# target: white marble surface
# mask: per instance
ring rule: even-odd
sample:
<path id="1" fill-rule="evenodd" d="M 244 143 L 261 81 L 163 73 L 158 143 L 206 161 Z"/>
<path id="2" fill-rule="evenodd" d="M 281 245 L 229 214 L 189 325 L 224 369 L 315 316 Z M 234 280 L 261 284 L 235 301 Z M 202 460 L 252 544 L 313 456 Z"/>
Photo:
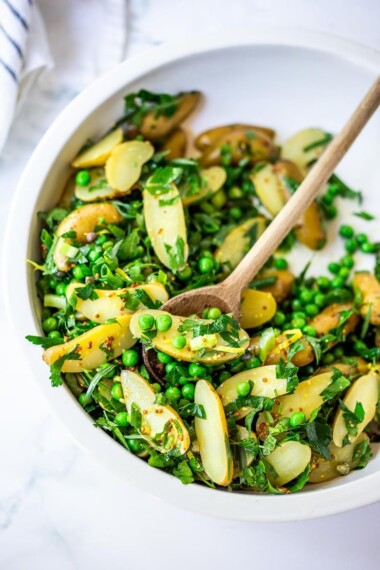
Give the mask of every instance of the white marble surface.
<path id="1" fill-rule="evenodd" d="M 125 568 L 136 570 L 153 567 L 159 570 L 176 564 L 184 570 L 213 566 L 223 570 L 235 565 L 246 566 L 289 567 L 295 570 L 321 567 L 378 569 L 380 562 L 377 539 L 380 504 L 345 514 L 311 522 L 272 525 L 244 524 L 208 519 L 177 510 L 138 492 L 100 466 L 71 440 L 64 428 L 52 415 L 46 403 L 36 389 L 28 370 L 23 368 L 22 355 L 13 348 L 2 319 L 4 311 L 0 300 L 0 354 L 1 370 L 0 393 L 1 408 L 0 419 L 0 569 L 21 570 L 28 568 L 81 569 Z M 215 0 L 130 0 L 127 56 L 170 38 L 201 29 L 240 27 L 247 23 L 296 26 L 332 32 L 380 49 L 380 5 L 378 0 L 287 0 L 235 0 L 229 3 Z M 12 193 L 24 165 L 42 135 L 57 114 L 75 94 L 72 84 L 59 73 L 62 68 L 75 70 L 76 60 L 59 59 L 62 52 L 54 42 L 63 26 L 70 42 L 70 26 L 83 26 L 83 41 L 94 41 L 97 32 L 91 26 L 93 10 L 100 8 L 98 0 L 78 0 L 79 15 L 65 12 L 65 0 L 41 0 L 39 4 L 46 19 L 53 53 L 58 58 L 56 70 L 36 87 L 15 124 L 0 163 L 0 242 Z"/>

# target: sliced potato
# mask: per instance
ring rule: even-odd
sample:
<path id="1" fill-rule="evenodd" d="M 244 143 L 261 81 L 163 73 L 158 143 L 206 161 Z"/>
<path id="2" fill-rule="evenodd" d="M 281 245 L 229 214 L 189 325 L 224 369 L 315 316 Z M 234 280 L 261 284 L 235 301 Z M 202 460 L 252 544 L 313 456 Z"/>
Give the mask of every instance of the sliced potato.
<path id="1" fill-rule="evenodd" d="M 151 385 L 139 374 L 130 370 L 123 370 L 121 374 L 121 381 L 126 407 L 129 414 L 131 414 L 133 408 L 133 404 L 138 407 L 141 414 L 142 420 L 140 431 L 141 435 L 146 436 L 160 452 L 165 453 L 176 451 L 182 455 L 188 451 L 190 444 L 190 437 L 187 429 L 178 413 L 169 405 L 161 405 L 155 404 L 155 399 L 156 395 Z M 163 442 L 164 436 L 167 443 Z"/>
<path id="2" fill-rule="evenodd" d="M 329 446 L 331 457 L 331 461 L 327 460 L 320 456 L 315 456 L 312 462 L 314 466 L 310 473 L 308 483 L 322 483 L 347 474 L 357 466 L 358 458 L 354 454 L 357 445 L 365 441 L 369 441 L 368 436 L 362 432 L 355 442 L 342 447 L 337 447 L 333 442 Z"/>
<path id="3" fill-rule="evenodd" d="M 287 393 L 287 383 L 286 379 L 281 379 L 276 377 L 276 366 L 263 366 L 253 369 L 244 371 L 233 376 L 224 381 L 217 389 L 217 392 L 220 397 L 222 402 L 225 407 L 238 398 L 237 387 L 239 383 L 251 381 L 252 383 L 251 396 L 261 396 L 269 398 L 275 398 Z M 248 414 L 251 409 L 247 407 L 239 409 L 238 417 L 241 418 Z"/>
<path id="4" fill-rule="evenodd" d="M 272 319 L 276 312 L 277 306 L 275 299 L 271 294 L 258 290 L 246 289 L 243 293 L 241 301 L 241 316 L 240 323 L 243 329 L 248 329 L 257 327 L 267 322 Z"/>
<path id="5" fill-rule="evenodd" d="M 106 163 L 105 168 L 106 177 L 109 184 L 113 189 L 117 190 L 119 194 L 127 194 L 133 187 L 140 178 L 142 166 L 151 159 L 154 153 L 154 147 L 150 142 L 134 140 L 126 142 L 117 146 L 111 153 Z"/>
<path id="6" fill-rule="evenodd" d="M 115 147 L 121 144 L 123 139 L 123 132 L 121 128 L 118 128 L 104 137 L 95 144 L 85 150 L 76 157 L 72 164 L 73 168 L 85 168 L 97 166 L 103 166 Z"/>
<path id="7" fill-rule="evenodd" d="M 341 371 L 344 376 L 349 377 L 357 376 L 367 374 L 369 369 L 369 364 L 363 358 L 359 357 L 348 357 L 343 359 L 340 361 L 334 362 L 329 366 L 325 366 L 318 369 L 318 374 L 331 370 L 332 368 L 336 368 Z"/>
<path id="8" fill-rule="evenodd" d="M 188 254 L 187 233 L 183 207 L 177 187 L 173 184 L 170 191 L 162 195 L 153 195 L 147 190 L 143 190 L 143 203 L 145 223 L 148 235 L 155 253 L 159 259 L 165 266 L 174 271 L 180 270 L 185 264 L 187 260 Z M 180 249 L 182 254 L 173 258 L 173 254 L 176 249 Z M 160 205 L 160 202 L 164 201 L 164 205 Z"/>
<path id="9" fill-rule="evenodd" d="M 216 141 L 214 145 L 207 148 L 199 160 L 202 165 L 207 167 L 221 164 L 222 154 L 222 149 L 226 147 L 231 147 L 231 163 L 236 166 L 240 161 L 244 159 L 248 160 L 251 165 L 261 161 L 270 161 L 277 158 L 278 150 L 271 139 L 267 135 L 262 132 L 243 129 L 236 129 L 223 135 Z"/>
<path id="10" fill-rule="evenodd" d="M 351 443 L 355 442 L 364 429 L 374 417 L 376 413 L 376 408 L 379 397 L 379 373 L 376 369 L 372 369 L 369 373 L 355 380 L 344 397 L 343 402 L 350 411 L 354 413 L 357 402 L 361 404 L 364 410 L 364 419 L 355 426 L 355 434 L 349 435 L 344 416 L 345 412 L 340 408 L 334 419 L 333 426 L 333 442 L 338 447 L 343 447 L 346 439 Z"/>
<path id="11" fill-rule="evenodd" d="M 358 272 L 354 274 L 353 287 L 361 293 L 362 299 L 360 311 L 364 319 L 370 310 L 370 323 L 374 325 L 380 325 L 380 284 L 375 276 L 367 272 Z"/>
<path id="12" fill-rule="evenodd" d="M 305 211 L 301 217 L 298 225 L 295 229 L 295 235 L 299 241 L 309 248 L 315 251 L 319 250 L 325 246 L 327 238 L 326 226 L 320 206 L 317 202 L 313 202 Z"/>
<path id="13" fill-rule="evenodd" d="M 198 150 L 203 151 L 214 145 L 223 137 L 228 134 L 233 132 L 233 131 L 258 132 L 263 134 L 271 139 L 275 138 L 275 131 L 270 128 L 245 124 L 233 124 L 223 126 L 215 127 L 201 133 L 195 140 L 195 146 Z"/>
<path id="14" fill-rule="evenodd" d="M 204 169 L 200 171 L 201 176 L 204 181 L 204 186 L 200 187 L 198 193 L 194 194 L 182 195 L 182 202 L 185 207 L 211 196 L 220 190 L 224 184 L 226 180 L 227 175 L 225 169 L 219 166 L 214 166 L 207 169 Z"/>
<path id="15" fill-rule="evenodd" d="M 158 301 L 163 304 L 168 300 L 169 296 L 164 286 L 159 283 L 150 283 L 148 284 L 114 290 L 106 290 L 96 289 L 95 292 L 98 298 L 84 300 L 77 296 L 76 305 L 76 310 L 82 315 L 93 322 L 100 323 L 104 323 L 108 320 L 135 312 L 125 307 L 126 298 L 137 290 L 142 290 L 154 301 Z M 66 298 L 69 300 L 74 291 L 86 285 L 79 283 L 70 283 L 66 292 Z M 144 304 L 140 302 L 138 309 L 145 308 Z"/>
<path id="16" fill-rule="evenodd" d="M 268 477 L 273 486 L 280 487 L 285 485 L 300 475 L 306 468 L 309 464 L 311 459 L 311 450 L 309 446 L 296 441 L 287 441 L 274 449 L 266 458 L 266 459 L 277 473 L 277 477 L 274 477 L 268 470 Z"/>
<path id="17" fill-rule="evenodd" d="M 62 251 L 64 245 L 70 246 L 73 241 L 81 243 L 85 243 L 87 234 L 93 231 L 97 224 L 102 220 L 109 224 L 115 224 L 121 222 L 123 218 L 114 205 L 106 203 L 96 203 L 83 206 L 71 212 L 59 225 L 56 231 L 57 237 L 72 231 L 75 232 L 75 238 L 61 237 L 58 240 L 53 254 L 54 261 L 59 270 L 66 272 L 70 270 L 71 266 L 70 259 L 68 255 Z"/>
<path id="18" fill-rule="evenodd" d="M 318 159 L 325 149 L 329 141 L 326 132 L 320 129 L 310 128 L 298 132 L 287 140 L 282 147 L 281 152 L 281 157 L 295 163 L 305 174 L 311 163 Z M 311 145 L 313 148 L 308 149 Z"/>
<path id="19" fill-rule="evenodd" d="M 95 168 L 89 171 L 91 179 L 88 185 L 84 186 L 75 185 L 75 194 L 76 198 L 84 202 L 92 202 L 103 199 L 110 199 L 116 197 L 119 193 L 108 184 L 105 173 L 104 168 Z"/>
<path id="20" fill-rule="evenodd" d="M 215 255 L 216 259 L 221 263 L 228 263 L 232 269 L 236 267 L 253 244 L 258 239 L 265 229 L 266 225 L 266 218 L 258 216 L 244 222 L 233 229 L 228 233 L 220 247 L 216 250 Z"/>
<path id="21" fill-rule="evenodd" d="M 309 324 L 317 329 L 318 336 L 328 335 L 327 334 L 338 326 L 342 312 L 347 311 L 353 308 L 353 304 L 349 302 L 347 303 L 337 303 L 330 305 L 324 309 L 315 317 L 310 320 Z M 344 335 L 350 334 L 356 327 L 360 319 L 358 315 L 354 313 L 347 321 L 343 328 Z"/>
<path id="22" fill-rule="evenodd" d="M 226 486 L 231 482 L 233 474 L 233 466 L 231 452 L 229 444 L 227 424 L 222 404 L 216 392 L 210 383 L 205 380 L 199 380 L 196 385 L 194 398 L 195 404 L 203 406 L 206 415 L 206 419 L 195 418 L 195 430 L 203 466 L 205 471 L 212 481 L 217 484 L 222 486 Z"/>
<path id="23" fill-rule="evenodd" d="M 176 109 L 174 113 L 170 115 L 165 115 L 164 113 L 158 114 L 154 111 L 147 113 L 143 119 L 139 131 L 146 139 L 153 141 L 158 141 L 166 137 L 179 126 L 182 121 L 193 111 L 200 99 L 201 94 L 196 91 L 183 93 L 178 95 L 177 100 Z"/>
<path id="24" fill-rule="evenodd" d="M 290 271 L 284 270 L 273 270 L 269 269 L 261 272 L 257 279 L 263 279 L 271 277 L 277 278 L 274 284 L 265 286 L 260 288 L 260 290 L 266 292 L 271 293 L 277 302 L 280 303 L 281 302 L 290 296 L 295 279 L 295 277 Z"/>
<path id="25" fill-rule="evenodd" d="M 186 152 L 187 143 L 187 139 L 186 134 L 182 129 L 177 129 L 170 134 L 169 138 L 165 141 L 160 150 L 163 152 L 169 151 L 165 158 L 167 160 L 171 160 L 184 157 Z"/>
<path id="26" fill-rule="evenodd" d="M 211 364 L 219 364 L 233 359 L 242 354 L 249 342 L 249 338 L 246 332 L 241 328 L 239 332 L 240 344 L 240 348 L 231 347 L 219 334 L 211 335 L 207 335 L 213 337 L 213 345 L 207 346 L 208 339 L 201 336 L 196 338 L 200 340 L 199 349 L 192 349 L 191 346 L 193 340 L 191 331 L 187 331 L 184 335 L 186 339 L 186 346 L 182 349 L 175 348 L 172 343 L 174 337 L 180 334 L 178 330 L 180 326 L 187 318 L 171 315 L 172 321 L 172 327 L 166 332 L 157 331 L 156 335 L 152 340 L 153 347 L 179 360 L 191 362 L 201 362 Z M 144 334 L 139 325 L 139 317 L 144 314 L 152 315 L 156 320 L 159 315 L 170 315 L 167 312 L 158 310 L 140 310 L 133 314 L 130 325 L 132 333 L 136 338 L 141 338 Z M 207 351 L 199 357 L 199 350 L 204 347 Z M 211 323 L 211 320 L 199 319 L 199 323 Z"/>
<path id="27" fill-rule="evenodd" d="M 65 343 L 48 348 L 44 353 L 43 358 L 46 363 L 50 366 L 60 358 L 68 353 L 73 352 L 80 354 L 80 360 L 65 360 L 62 367 L 62 372 L 71 372 L 76 373 L 85 370 L 91 370 L 98 367 L 110 359 L 118 357 L 123 351 L 129 349 L 136 343 L 136 339 L 132 335 L 130 328 L 131 315 L 126 315 L 116 319 L 116 323 L 100 325 Z M 112 358 L 107 358 L 108 353 Z"/>
<path id="28" fill-rule="evenodd" d="M 264 163 L 259 165 L 260 167 L 253 171 L 250 177 L 255 189 L 257 195 L 263 206 L 267 209 L 269 213 L 275 216 L 279 213 L 287 201 L 287 197 L 275 169 L 275 166 L 269 163 Z"/>
<path id="29" fill-rule="evenodd" d="M 286 362 L 288 361 L 288 351 L 293 343 L 299 340 L 303 344 L 304 348 L 296 353 L 292 358 L 292 363 L 299 367 L 306 366 L 315 360 L 315 352 L 311 346 L 302 336 L 301 330 L 298 332 L 294 332 L 293 336 L 282 334 L 276 337 L 274 347 L 268 354 L 264 363 L 267 365 L 277 364 L 281 359 Z M 258 357 L 259 354 L 259 345 L 260 335 L 251 338 L 248 350 Z"/>
<path id="30" fill-rule="evenodd" d="M 324 401 L 321 393 L 330 385 L 333 373 L 331 371 L 311 377 L 310 379 L 300 382 L 293 393 L 276 398 L 274 406 L 271 411 L 272 417 L 290 417 L 296 411 L 302 411 L 305 415 L 308 421 L 313 411 L 321 406 Z M 260 426 L 267 423 L 265 413 L 260 413 L 256 424 L 261 432 Z"/>

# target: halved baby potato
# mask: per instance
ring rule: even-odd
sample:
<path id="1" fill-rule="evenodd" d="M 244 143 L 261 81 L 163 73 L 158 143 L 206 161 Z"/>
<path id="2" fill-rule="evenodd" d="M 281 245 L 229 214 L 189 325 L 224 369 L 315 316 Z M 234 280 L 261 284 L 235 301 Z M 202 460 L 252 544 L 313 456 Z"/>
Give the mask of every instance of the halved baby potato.
<path id="1" fill-rule="evenodd" d="M 165 155 L 166 160 L 171 160 L 184 157 L 186 152 L 187 143 L 187 139 L 185 131 L 179 128 L 174 131 L 170 134 L 168 138 L 163 144 L 160 149 L 161 152 L 169 152 Z"/>
<path id="2" fill-rule="evenodd" d="M 114 290 L 109 290 L 95 289 L 97 299 L 81 299 L 78 295 L 76 301 L 76 311 L 91 321 L 98 323 L 103 323 L 111 319 L 135 312 L 125 307 L 125 302 L 128 295 L 132 295 L 138 289 L 142 290 L 154 301 L 158 301 L 163 304 L 168 300 L 169 296 L 164 286 L 159 283 L 151 283 L 142 285 Z M 66 292 L 66 298 L 69 300 L 73 292 L 85 286 L 85 284 L 79 283 L 70 283 Z M 140 302 L 137 309 L 141 309 L 146 306 Z"/>
<path id="3" fill-rule="evenodd" d="M 85 150 L 76 157 L 72 163 L 73 167 L 78 169 L 99 166 L 103 166 L 115 147 L 121 144 L 123 140 L 123 132 L 121 128 L 118 128 L 107 135 L 90 147 Z"/>
<path id="4" fill-rule="evenodd" d="M 143 165 L 151 159 L 154 153 L 154 147 L 150 142 L 146 141 L 132 140 L 119 145 L 112 151 L 105 165 L 105 172 L 108 183 L 114 189 L 118 191 L 118 193 L 123 195 L 129 193 L 140 177 Z"/>
<path id="5" fill-rule="evenodd" d="M 110 199 L 116 197 L 119 193 L 108 184 L 105 173 L 104 168 L 94 168 L 89 171 L 91 178 L 89 184 L 83 186 L 75 185 L 75 194 L 76 198 L 84 202 L 92 202 L 104 199 Z"/>
<path id="6" fill-rule="evenodd" d="M 258 327 L 272 319 L 276 312 L 277 306 L 275 299 L 271 294 L 262 291 L 250 289 L 245 289 L 241 299 L 241 316 L 240 323 L 243 329 L 248 329 Z"/>
<path id="7" fill-rule="evenodd" d="M 187 261 L 188 253 L 187 233 L 183 206 L 178 189 L 175 184 L 172 184 L 172 189 L 167 193 L 160 195 L 153 195 L 146 188 L 143 192 L 143 204 L 145 223 L 148 235 L 155 253 L 159 259 L 165 266 L 174 271 L 182 269 Z"/>
<path id="8" fill-rule="evenodd" d="M 280 334 L 275 339 L 275 345 L 268 353 L 265 360 L 265 364 L 268 365 L 277 364 L 281 359 L 285 362 L 288 362 L 288 353 L 290 348 L 293 343 L 299 340 L 303 345 L 304 348 L 298 351 L 292 358 L 292 363 L 299 367 L 306 366 L 315 360 L 315 353 L 312 347 L 302 335 L 302 333 L 298 328 L 293 331 L 289 331 L 290 334 Z M 260 334 L 251 338 L 248 350 L 252 353 L 257 356 L 259 355 L 260 341 Z"/>
<path id="9" fill-rule="evenodd" d="M 183 120 L 193 111 L 200 99 L 201 95 L 199 91 L 192 91 L 179 94 L 176 98 L 177 102 L 175 111 L 170 115 L 163 113 L 159 114 L 154 110 L 146 114 L 142 121 L 139 131 L 146 139 L 153 141 L 159 141 L 167 136 L 178 127 Z"/>
<path id="10" fill-rule="evenodd" d="M 72 265 L 71 263 L 70 252 L 72 242 L 86 243 L 86 235 L 93 231 L 100 220 L 104 220 L 105 223 L 114 224 L 121 222 L 123 218 L 114 205 L 106 203 L 95 203 L 83 206 L 71 212 L 59 225 L 56 231 L 56 236 L 61 236 L 69 232 L 75 232 L 75 238 L 65 237 L 59 237 L 53 255 L 54 261 L 58 269 L 65 272 L 69 271 Z M 75 248 L 73 248 L 73 258 L 76 254 Z"/>
<path id="11" fill-rule="evenodd" d="M 233 474 L 233 464 L 229 442 L 227 424 L 221 400 L 211 384 L 205 380 L 200 380 L 196 383 L 194 400 L 195 404 L 203 406 L 205 412 L 206 418 L 202 419 L 197 417 L 195 419 L 195 430 L 203 466 L 205 471 L 211 480 L 215 483 L 222 486 L 226 486 L 231 482 Z"/>
<path id="12" fill-rule="evenodd" d="M 275 300 L 279 303 L 281 302 L 290 296 L 295 279 L 294 274 L 287 270 L 275 270 L 270 269 L 260 272 L 256 279 L 262 279 L 274 277 L 275 281 L 273 284 L 260 287 L 260 290 L 272 294 Z"/>
<path id="13" fill-rule="evenodd" d="M 215 145 L 222 137 L 235 131 L 255 132 L 259 132 L 272 139 L 275 137 L 275 131 L 269 128 L 245 124 L 234 124 L 230 125 L 225 125 L 209 129 L 198 135 L 194 142 L 195 146 L 198 150 L 203 151 Z"/>
<path id="14" fill-rule="evenodd" d="M 305 173 L 313 162 L 319 158 L 325 149 L 330 140 L 326 132 L 320 129 L 310 128 L 298 132 L 287 140 L 282 147 L 281 152 L 281 157 L 293 162 Z"/>
<path id="15" fill-rule="evenodd" d="M 288 441 L 281 444 L 272 451 L 266 458 L 278 476 L 274 477 L 269 470 L 267 474 L 270 481 L 275 487 L 282 487 L 303 473 L 310 463 L 311 457 L 311 450 L 309 446 L 296 441 Z"/>
<path id="16" fill-rule="evenodd" d="M 204 182 L 204 185 L 200 187 L 198 192 L 195 194 L 182 195 L 182 202 L 185 207 L 202 200 L 211 196 L 220 190 L 225 182 L 227 175 L 225 169 L 219 166 L 214 166 L 207 169 L 200 170 L 200 174 Z"/>
<path id="17" fill-rule="evenodd" d="M 231 268 L 236 267 L 253 244 L 265 230 L 267 220 L 264 217 L 258 216 L 244 222 L 233 229 L 228 233 L 220 247 L 215 251 L 215 258 L 221 263 L 228 263 Z"/>
<path id="18" fill-rule="evenodd" d="M 235 375 L 227 379 L 217 388 L 217 392 L 220 397 L 224 407 L 238 398 L 237 387 L 241 382 L 252 382 L 252 388 L 250 394 L 253 396 L 260 396 L 270 398 L 275 398 L 287 393 L 287 380 L 276 377 L 276 366 L 264 366 L 242 372 Z M 237 417 L 241 418 L 248 414 L 250 410 L 249 406 L 239 409 Z"/>
<path id="19" fill-rule="evenodd" d="M 353 308 L 353 304 L 349 302 L 345 303 L 335 303 L 326 307 L 317 315 L 310 320 L 309 324 L 317 330 L 318 336 L 323 336 L 328 334 L 332 330 L 338 327 L 341 316 L 345 311 L 349 311 Z M 343 328 L 343 334 L 346 335 L 353 332 L 359 322 L 360 316 L 355 313 L 350 316 Z"/>
<path id="20" fill-rule="evenodd" d="M 169 405 L 161 405 L 155 404 L 156 393 L 150 384 L 139 374 L 131 370 L 123 370 L 121 373 L 121 381 L 125 403 L 128 414 L 132 414 L 133 404 L 140 410 L 142 422 L 139 431 L 142 436 L 146 436 L 149 441 L 153 440 L 152 445 L 162 453 L 166 453 L 176 451 L 181 455 L 188 451 L 190 444 L 190 436 L 179 414 Z"/>
<path id="21" fill-rule="evenodd" d="M 263 206 L 267 209 L 269 213 L 275 216 L 281 211 L 287 200 L 287 196 L 277 174 L 274 164 L 265 163 L 259 164 L 259 168 L 253 171 L 250 177 L 258 197 Z"/>
<path id="22" fill-rule="evenodd" d="M 73 352 L 81 355 L 79 360 L 65 360 L 62 367 L 62 372 L 70 372 L 75 373 L 95 369 L 109 360 L 117 357 L 125 350 L 129 349 L 136 343 L 136 339 L 132 335 L 130 328 L 131 315 L 126 315 L 116 319 L 115 323 L 100 325 L 63 344 L 53 346 L 44 351 L 43 357 L 44 361 L 50 366 L 60 358 L 68 353 Z"/>
<path id="23" fill-rule="evenodd" d="M 362 432 L 354 442 L 343 447 L 337 447 L 333 442 L 328 446 L 331 454 L 331 461 L 327 460 L 319 456 L 315 456 L 312 463 L 315 465 L 310 473 L 308 483 L 322 483 L 347 474 L 358 465 L 358 457 L 356 457 L 355 452 L 357 445 L 369 440 L 368 436 Z"/>
<path id="24" fill-rule="evenodd" d="M 372 369 L 369 373 L 355 380 L 347 392 L 343 400 L 344 405 L 353 413 L 357 403 L 361 404 L 364 410 L 364 419 L 355 426 L 351 425 L 355 430 L 355 434 L 349 434 L 346 423 L 350 424 L 350 419 L 345 420 L 344 416 L 345 412 L 340 408 L 334 419 L 333 426 L 333 442 L 338 447 L 343 447 L 346 440 L 348 439 L 350 443 L 354 443 L 370 421 L 374 418 L 379 397 L 379 373 L 376 369 Z"/>
<path id="25" fill-rule="evenodd" d="M 220 364 L 231 360 L 244 353 L 249 341 L 247 333 L 242 329 L 239 330 L 239 334 L 240 344 L 239 348 L 233 347 L 218 334 L 200 336 L 193 339 L 191 331 L 181 333 L 177 330 L 187 319 L 184 317 L 170 315 L 172 319 L 172 327 L 166 332 L 156 331 L 156 335 L 151 341 L 154 348 L 171 356 L 178 360 L 193 362 L 200 362 L 210 364 Z M 169 315 L 167 311 L 153 310 L 140 310 L 133 314 L 130 325 L 132 333 L 135 337 L 139 339 L 143 337 L 144 333 L 139 324 L 139 319 L 141 315 L 148 314 L 152 316 L 156 319 L 161 315 Z M 186 340 L 186 346 L 182 349 L 178 349 L 173 346 L 173 339 L 182 333 Z M 198 319 L 199 323 L 208 324 L 213 322 L 212 320 Z M 205 348 L 205 353 L 199 356 L 199 350 Z M 194 340 L 197 341 L 197 348 L 190 348 L 194 344 Z"/>

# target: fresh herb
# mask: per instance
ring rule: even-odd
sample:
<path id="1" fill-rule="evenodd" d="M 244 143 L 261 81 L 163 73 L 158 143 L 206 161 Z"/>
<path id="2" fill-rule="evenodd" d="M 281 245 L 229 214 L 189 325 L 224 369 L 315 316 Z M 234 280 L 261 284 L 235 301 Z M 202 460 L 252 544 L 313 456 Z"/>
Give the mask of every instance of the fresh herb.
<path id="1" fill-rule="evenodd" d="M 373 215 L 363 211 L 358 211 L 360 212 L 354 212 L 353 216 L 354 215 L 367 221 L 371 221 L 375 219 L 375 215 L 374 217 Z"/>
<path id="2" fill-rule="evenodd" d="M 50 367 L 50 379 L 52 387 L 56 387 L 62 384 L 62 379 L 61 374 L 64 363 L 68 360 L 80 360 L 80 353 L 75 352 L 76 348 L 73 349 L 75 350 L 63 355 L 54 362 Z"/>
<path id="3" fill-rule="evenodd" d="M 98 294 L 96 292 L 94 286 L 90 283 L 88 283 L 82 287 L 76 287 L 75 292 L 76 296 L 83 300 L 94 300 L 98 298 Z"/>
<path id="4" fill-rule="evenodd" d="M 327 145 L 333 139 L 333 135 L 329 133 L 325 133 L 324 137 L 305 146 L 303 149 L 304 152 L 307 152 L 313 149 L 318 147 Z"/>
<path id="5" fill-rule="evenodd" d="M 173 271 L 177 271 L 183 268 L 185 264 L 185 243 L 182 237 L 178 236 L 174 245 L 175 246 L 170 246 L 165 243 L 164 246 L 167 252 L 169 260 L 170 267 Z"/>
<path id="6" fill-rule="evenodd" d="M 339 369 L 333 367 L 333 372 L 330 383 L 320 394 L 324 401 L 327 401 L 335 397 L 343 391 L 350 386 L 350 382 L 343 374 Z"/>
<path id="7" fill-rule="evenodd" d="M 169 192 L 173 189 L 173 185 L 181 176 L 183 171 L 182 168 L 169 166 L 165 166 L 156 169 L 153 175 L 148 179 L 146 183 L 145 188 L 148 192 L 154 196 L 160 196 Z"/>
<path id="8" fill-rule="evenodd" d="M 142 414 L 139 408 L 135 402 L 133 402 L 131 406 L 131 412 L 129 418 L 129 422 L 132 426 L 138 430 L 140 430 L 142 425 Z"/>
<path id="9" fill-rule="evenodd" d="M 144 89 L 142 89 L 136 93 L 128 94 L 125 98 L 125 112 L 124 116 L 116 125 L 123 123 L 121 122 L 129 121 L 135 126 L 140 127 L 145 116 L 149 113 L 153 113 L 154 117 L 165 116 L 170 117 L 176 112 L 178 105 L 180 95 L 174 96 L 164 93 L 154 93 Z"/>
<path id="10" fill-rule="evenodd" d="M 332 430 L 330 426 L 324 421 L 320 420 L 316 420 L 306 425 L 306 435 L 309 442 L 314 451 L 320 455 L 329 462 L 331 459 L 331 453 L 329 447 L 328 447 L 332 440 Z"/>
<path id="11" fill-rule="evenodd" d="M 28 341 L 35 345 L 40 345 L 43 349 L 47 349 L 53 346 L 59 345 L 63 343 L 64 343 L 64 339 L 61 337 L 57 338 L 53 338 L 41 336 L 39 336 L 29 335 L 25 337 Z"/>
<path id="12" fill-rule="evenodd" d="M 343 401 L 339 400 L 339 405 L 343 413 L 343 419 L 349 436 L 353 437 L 357 436 L 358 432 L 357 426 L 364 420 L 365 415 L 365 411 L 361 402 L 357 402 L 353 411 L 346 406 Z M 344 444 L 351 443 L 348 437 L 348 441 L 344 441 Z"/>
<path id="13" fill-rule="evenodd" d="M 188 461 L 184 460 L 182 460 L 174 467 L 173 471 L 173 475 L 174 475 L 179 479 L 180 479 L 183 484 L 189 484 L 194 482 L 194 478 L 192 470 Z"/>

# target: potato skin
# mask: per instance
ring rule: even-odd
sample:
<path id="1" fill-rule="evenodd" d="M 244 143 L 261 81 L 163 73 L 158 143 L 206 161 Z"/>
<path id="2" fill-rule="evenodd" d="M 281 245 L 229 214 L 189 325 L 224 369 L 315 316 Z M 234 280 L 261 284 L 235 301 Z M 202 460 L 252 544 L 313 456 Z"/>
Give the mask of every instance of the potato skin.
<path id="1" fill-rule="evenodd" d="M 268 269 L 260 273 L 257 279 L 261 279 L 269 277 L 276 277 L 277 279 L 274 284 L 259 288 L 262 291 L 264 291 L 272 294 L 278 304 L 290 296 L 295 279 L 295 277 L 290 271 L 286 270 L 276 270 Z"/>
<path id="2" fill-rule="evenodd" d="M 380 325 L 380 283 L 374 275 L 366 272 L 357 272 L 354 276 L 353 283 L 353 287 L 361 293 L 362 297 L 362 301 L 360 311 L 363 318 L 365 318 L 371 305 L 370 323 L 374 325 Z"/>
<path id="3" fill-rule="evenodd" d="M 229 125 L 224 125 L 206 130 L 199 134 L 194 142 L 195 146 L 198 150 L 203 151 L 214 145 L 224 136 L 235 131 L 253 131 L 262 133 L 273 140 L 275 136 L 275 131 L 269 128 L 245 124 L 233 124 Z"/>
<path id="4" fill-rule="evenodd" d="M 172 132 L 165 142 L 163 144 L 160 150 L 164 152 L 169 151 L 166 157 L 167 160 L 171 160 L 184 157 L 185 155 L 187 144 L 187 140 L 186 133 L 181 129 L 177 129 Z"/>
<path id="5" fill-rule="evenodd" d="M 325 308 L 308 323 L 317 330 L 318 336 L 322 336 L 327 334 L 338 326 L 341 312 L 349 310 L 353 308 L 353 303 L 335 303 Z M 360 320 L 359 315 L 354 313 L 347 321 L 343 329 L 344 334 L 346 335 L 353 332 Z"/>
<path id="6" fill-rule="evenodd" d="M 139 131 L 145 138 L 151 141 L 159 141 L 163 139 L 173 132 L 188 115 L 194 110 L 200 99 L 201 95 L 199 91 L 193 91 L 180 94 L 178 97 L 178 101 L 176 111 L 170 116 L 161 115 L 157 116 L 154 111 L 148 113 L 143 119 Z"/>
<path id="7" fill-rule="evenodd" d="M 344 376 L 353 377 L 361 375 L 365 375 L 369 369 L 368 363 L 364 359 L 360 357 L 350 357 L 349 362 L 345 362 L 344 360 L 335 362 L 330 365 L 319 368 L 316 372 L 316 374 L 319 374 L 330 371 L 332 368 L 336 368 L 342 372 Z"/>
<path id="8" fill-rule="evenodd" d="M 293 364 L 299 367 L 305 366 L 311 363 L 315 358 L 315 354 L 313 349 L 309 343 L 302 337 L 300 340 L 304 347 L 304 348 L 295 354 L 292 359 Z M 269 365 L 277 364 L 281 359 L 286 362 L 288 361 L 288 352 L 289 348 L 284 348 L 278 351 L 278 346 L 286 341 L 287 337 L 284 335 L 279 335 L 276 339 L 274 349 L 268 355 L 264 364 Z M 255 355 L 258 355 L 259 349 L 259 336 L 255 336 L 250 339 L 250 343 L 247 349 Z"/>

